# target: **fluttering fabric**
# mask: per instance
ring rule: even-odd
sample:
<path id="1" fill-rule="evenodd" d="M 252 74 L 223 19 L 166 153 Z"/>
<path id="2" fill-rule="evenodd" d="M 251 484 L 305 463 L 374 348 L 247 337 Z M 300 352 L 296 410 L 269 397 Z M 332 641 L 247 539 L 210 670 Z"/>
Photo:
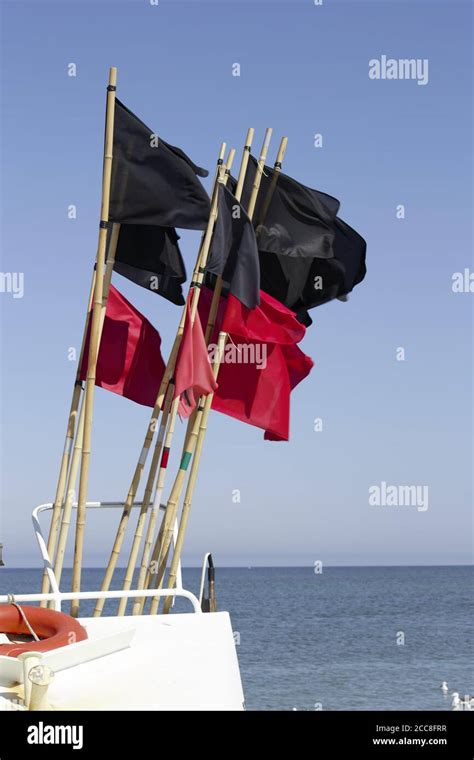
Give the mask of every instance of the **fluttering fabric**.
<path id="1" fill-rule="evenodd" d="M 178 412 L 182 418 L 188 418 L 196 406 L 200 395 L 207 395 L 217 389 L 217 384 L 214 378 L 201 322 L 197 314 L 193 324 L 191 318 L 191 301 L 193 292 L 191 288 L 186 305 L 186 316 L 184 330 L 176 361 L 174 398 L 180 397 L 178 408 Z"/>
<path id="2" fill-rule="evenodd" d="M 111 187 L 109 219 L 116 222 L 201 230 L 206 228 L 210 211 L 209 197 L 198 178 L 207 176 L 208 172 L 194 164 L 182 150 L 169 144 L 159 137 L 122 103 L 116 98 L 115 111 Z"/>
<path id="3" fill-rule="evenodd" d="M 191 328 L 190 295 L 188 299 L 186 323 L 175 369 L 175 398 L 180 395 L 179 414 L 187 418 L 196 406 L 199 396 L 214 392 L 213 409 L 264 430 L 266 440 L 289 440 L 290 392 L 308 375 L 313 365 L 312 360 L 301 351 L 297 344 L 305 335 L 305 327 L 298 322 L 290 310 L 262 291 L 260 305 L 251 311 L 231 294 L 220 299 L 215 328 L 209 348 L 205 344 L 203 327 L 207 322 L 213 292 L 204 286 L 201 290 L 198 314 Z M 165 367 L 161 352 L 161 338 L 157 330 L 115 287 L 111 285 L 96 369 L 96 385 L 152 408 L 155 404 Z M 216 383 L 212 371 L 213 348 L 217 348 L 218 334 L 221 329 L 230 334 Z M 90 332 L 90 319 L 80 378 L 86 380 Z"/>
<path id="4" fill-rule="evenodd" d="M 259 250 L 294 257 L 312 257 L 328 258 L 332 257 L 332 245 L 334 238 L 333 222 L 339 210 L 339 201 L 328 194 L 309 188 L 283 173 L 266 166 L 261 177 L 260 187 L 253 215 L 253 221 L 256 231 Z M 242 195 L 242 204 L 247 207 L 251 194 L 257 162 L 251 155 Z"/>
<path id="5" fill-rule="evenodd" d="M 184 305 L 185 301 L 183 294 L 182 286 L 186 281 L 186 270 L 178 243 L 179 238 L 175 229 L 149 225 L 140 225 L 122 224 L 120 229 L 115 257 L 114 270 L 120 274 L 138 285 L 158 294 L 177 305 Z"/>
<path id="6" fill-rule="evenodd" d="M 262 290 L 260 306 L 250 310 L 231 294 L 226 298 L 220 299 L 215 328 L 211 340 L 213 346 L 217 344 L 219 329 L 229 333 L 229 337 L 218 376 L 218 388 L 213 397 L 212 405 L 213 409 L 264 430 L 266 440 L 285 441 L 289 439 L 290 417 L 290 393 L 311 371 L 314 362 L 300 350 L 297 344 L 305 335 L 305 327 L 298 322 L 292 312 Z M 212 299 L 212 290 L 203 287 L 199 303 L 199 314 L 203 325 L 207 324 L 207 320 Z"/>
<path id="7" fill-rule="evenodd" d="M 361 236 L 338 216 L 339 201 L 331 196 L 305 186 L 288 176 L 269 167 L 265 167 L 253 219 L 259 252 L 261 288 L 296 312 L 298 319 L 307 326 L 312 322 L 307 310 L 337 298 L 344 298 L 366 275 L 366 242 Z M 251 157 L 242 195 L 244 206 L 250 196 L 257 164 L 255 158 Z"/>
<path id="8" fill-rule="evenodd" d="M 362 237 L 341 219 L 335 218 L 334 225 L 333 258 L 301 258 L 260 252 L 261 287 L 296 312 L 298 320 L 307 326 L 313 323 L 308 310 L 337 298 L 341 299 L 349 294 L 357 284 L 364 279 L 366 272 L 365 258 L 366 252 L 366 244 Z"/>
<path id="9" fill-rule="evenodd" d="M 207 267 L 207 273 L 212 275 L 221 276 L 225 285 L 235 297 L 239 299 L 247 308 L 252 309 L 260 303 L 260 272 L 258 251 L 255 234 L 251 221 L 242 206 L 229 189 L 220 183 L 218 189 L 218 214 L 215 226 Z"/>
<path id="10" fill-rule="evenodd" d="M 158 332 L 144 316 L 111 284 L 107 305 L 96 369 L 96 385 L 143 405 L 154 407 L 165 366 L 161 352 L 161 338 Z M 85 381 L 87 374 L 91 322 L 90 318 L 81 368 L 81 379 Z"/>

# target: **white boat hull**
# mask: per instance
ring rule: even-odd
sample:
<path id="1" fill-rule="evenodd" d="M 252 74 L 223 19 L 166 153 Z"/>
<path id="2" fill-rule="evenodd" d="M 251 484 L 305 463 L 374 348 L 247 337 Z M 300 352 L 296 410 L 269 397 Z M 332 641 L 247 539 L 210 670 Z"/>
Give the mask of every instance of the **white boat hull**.
<path id="1" fill-rule="evenodd" d="M 226 611 L 206 614 L 184 613 L 169 615 L 85 618 L 80 621 L 87 629 L 92 659 L 78 664 L 73 650 L 86 642 L 63 648 L 60 657 L 52 651 L 44 656 L 43 661 L 52 666 L 60 661 L 62 669 L 57 671 L 48 692 L 48 701 L 53 710 L 213 710 L 244 710 L 244 698 L 230 618 Z M 99 654 L 107 637 L 120 639 L 116 634 L 123 634 L 123 638 L 129 640 L 128 646 L 108 654 Z M 22 686 L 0 687 L 0 695 L 7 699 L 14 699 L 21 695 Z M 71 667 L 65 667 L 68 648 L 71 650 Z M 93 653 L 95 639 L 97 643 L 97 657 Z"/>

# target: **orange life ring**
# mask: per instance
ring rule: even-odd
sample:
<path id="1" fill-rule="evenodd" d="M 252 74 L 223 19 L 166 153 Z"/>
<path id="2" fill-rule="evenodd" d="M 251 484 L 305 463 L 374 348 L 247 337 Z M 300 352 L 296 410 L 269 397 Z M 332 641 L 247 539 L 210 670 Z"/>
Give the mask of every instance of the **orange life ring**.
<path id="1" fill-rule="evenodd" d="M 87 638 L 87 633 L 84 627 L 75 619 L 68 615 L 58 611 L 31 606 L 20 606 L 24 613 L 32 629 L 41 640 L 20 644 L 15 642 L 0 644 L 0 655 L 12 657 L 16 657 L 24 652 L 35 651 L 44 652 L 78 642 Z M 13 635 L 17 634 L 28 635 L 30 632 L 16 604 L 8 604 L 0 606 L 0 632 Z"/>

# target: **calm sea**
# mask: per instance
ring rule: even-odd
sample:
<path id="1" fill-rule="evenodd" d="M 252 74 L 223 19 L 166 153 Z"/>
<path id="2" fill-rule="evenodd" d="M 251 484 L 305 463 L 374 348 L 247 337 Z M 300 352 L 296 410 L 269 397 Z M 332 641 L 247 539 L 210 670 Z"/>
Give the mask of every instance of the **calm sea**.
<path id="1" fill-rule="evenodd" d="M 319 575 L 310 568 L 218 568 L 216 572 L 218 607 L 231 613 L 248 709 L 315 710 L 396 710 L 451 710 L 451 698 L 442 696 L 439 686 L 442 680 L 448 681 L 450 691 L 474 694 L 472 615 L 474 567 L 325 568 Z M 0 573 L 0 593 L 30 593 L 39 589 L 41 571 L 1 568 Z M 96 569 L 84 570 L 84 591 L 100 588 L 102 572 Z M 200 570 L 184 569 L 184 586 L 198 593 Z M 69 588 L 70 572 L 64 574 L 64 589 Z M 84 605 L 80 613 L 87 615 L 92 607 Z M 175 609 L 189 609 L 180 602 Z"/>

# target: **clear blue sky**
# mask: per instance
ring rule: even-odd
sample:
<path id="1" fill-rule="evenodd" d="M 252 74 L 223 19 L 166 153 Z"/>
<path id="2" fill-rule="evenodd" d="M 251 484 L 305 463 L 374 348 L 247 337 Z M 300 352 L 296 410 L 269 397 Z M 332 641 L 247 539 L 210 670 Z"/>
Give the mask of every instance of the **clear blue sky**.
<path id="1" fill-rule="evenodd" d="M 118 67 L 118 96 L 158 133 L 212 171 L 221 139 L 241 150 L 247 127 L 255 126 L 258 149 L 266 126 L 274 127 L 271 162 L 283 133 L 289 138 L 284 171 L 341 199 L 341 216 L 363 234 L 368 244 L 368 275 L 347 304 L 333 303 L 316 310 L 302 348 L 316 361 L 312 374 L 293 395 L 290 444 L 264 443 L 261 431 L 216 414 L 212 414 L 187 543 L 186 560 L 194 564 L 206 550 L 212 550 L 219 564 L 413 564 L 467 563 L 472 559 L 472 294 L 451 292 L 452 274 L 472 265 L 472 114 L 471 6 L 470 2 L 343 2 L 327 0 L 318 8 L 311 0 L 275 2 L 166 2 L 151 7 L 148 1 L 74 2 L 3 2 L 2 229 L 2 272 L 24 272 L 24 298 L 2 292 L 2 466 L 0 536 L 9 565 L 33 565 L 38 557 L 29 518 L 33 505 L 53 499 L 75 366 L 68 358 L 68 348 L 79 346 L 97 236 L 105 89 L 110 64 Z M 150 411 L 99 389 L 96 394 L 90 498 L 124 499 L 144 434 Z M 179 318 L 179 309 L 115 275 L 114 282 L 157 326 L 168 348 Z M 368 78 L 368 61 L 381 56 L 429 59 L 429 82 L 374 80 Z M 428 485 L 429 508 L 369 506 L 368 488 L 383 481 L 395 485 Z M 86 564 L 97 563 L 108 554 L 116 522 L 89 516 Z M 200 233 L 182 233 L 183 253 L 191 273 Z M 323 149 L 313 147 L 314 133 L 323 133 Z M 68 204 L 77 205 L 77 220 L 67 219 Z M 396 219 L 396 205 L 405 204 L 406 219 Z M 67 77 L 68 63 L 77 64 L 77 77 Z M 241 489 L 241 503 L 232 503 L 232 489 Z M 397 346 L 405 348 L 405 362 L 396 361 Z M 241 77 L 232 77 L 232 63 L 241 64 Z M 323 432 L 312 430 L 317 416 L 323 419 Z"/>

